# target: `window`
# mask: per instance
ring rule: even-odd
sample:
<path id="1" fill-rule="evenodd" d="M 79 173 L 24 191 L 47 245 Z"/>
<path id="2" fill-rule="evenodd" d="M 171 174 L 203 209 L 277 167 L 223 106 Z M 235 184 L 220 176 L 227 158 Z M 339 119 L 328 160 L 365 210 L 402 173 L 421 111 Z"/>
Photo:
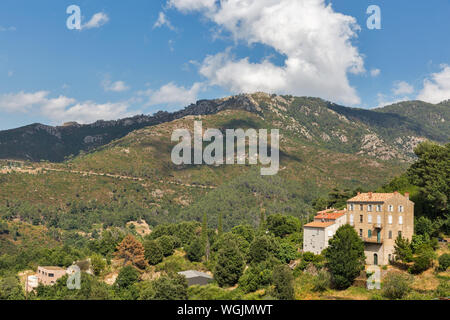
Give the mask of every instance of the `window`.
<path id="1" fill-rule="evenodd" d="M 350 204 L 349 207 L 349 211 L 354 211 L 354 204 Z"/>
<path id="2" fill-rule="evenodd" d="M 377 217 L 377 224 L 381 225 L 382 221 L 381 222 L 381 217 L 379 214 Z"/>
<path id="3" fill-rule="evenodd" d="M 372 212 L 373 208 L 373 206 L 372 205 L 368 205 L 367 210 L 369 211 L 367 212 Z"/>
<path id="4" fill-rule="evenodd" d="M 389 239 L 392 239 L 392 231 L 389 231 Z"/>
<path id="5" fill-rule="evenodd" d="M 379 212 L 383 211 L 382 210 L 382 206 L 381 205 L 377 205 L 376 207 L 376 211 Z"/>
<path id="6" fill-rule="evenodd" d="M 388 222 L 391 226 L 393 222 L 393 220 L 392 215 L 389 215 L 388 218 Z"/>
<path id="7" fill-rule="evenodd" d="M 391 212 L 393 212 L 393 205 L 389 205 L 388 207 L 388 211 Z"/>
<path id="8" fill-rule="evenodd" d="M 388 260 L 391 261 L 392 261 L 392 256 L 390 253 L 388 256 Z"/>
<path id="9" fill-rule="evenodd" d="M 350 214 L 350 225 L 353 225 L 354 223 L 354 215 L 352 214 Z"/>
<path id="10" fill-rule="evenodd" d="M 372 236 L 372 230 L 368 230 L 368 238 L 371 238 Z"/>
<path id="11" fill-rule="evenodd" d="M 402 225 L 403 223 L 403 216 L 399 216 L 399 225 Z"/>
<path id="12" fill-rule="evenodd" d="M 360 236 L 361 237 L 363 237 L 363 229 L 361 229 L 359 230 Z"/>
<path id="13" fill-rule="evenodd" d="M 50 277 L 54 277 L 54 274 L 50 273 L 47 275 Z"/>
<path id="14" fill-rule="evenodd" d="M 360 223 L 363 223 L 363 215 L 360 215 Z"/>
<path id="15" fill-rule="evenodd" d="M 362 204 L 360 204 L 360 211 L 363 211 L 364 208 Z"/>
<path id="16" fill-rule="evenodd" d="M 401 204 L 398 208 L 398 212 L 402 213 L 403 211 L 404 213 L 404 208 Z"/>
<path id="17" fill-rule="evenodd" d="M 372 223 L 372 215 L 370 214 L 368 214 L 368 223 Z"/>
<path id="18" fill-rule="evenodd" d="M 328 237 L 332 237 L 333 235 L 333 234 L 332 230 L 329 230 L 328 233 Z"/>
<path id="19" fill-rule="evenodd" d="M 402 237 L 402 232 L 400 231 L 398 231 L 398 236 L 401 237 Z"/>

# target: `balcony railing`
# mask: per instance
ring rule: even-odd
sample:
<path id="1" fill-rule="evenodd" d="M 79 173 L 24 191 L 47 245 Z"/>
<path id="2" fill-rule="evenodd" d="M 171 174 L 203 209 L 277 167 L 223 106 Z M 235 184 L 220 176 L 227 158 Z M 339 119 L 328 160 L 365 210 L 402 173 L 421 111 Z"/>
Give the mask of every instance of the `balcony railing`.
<path id="1" fill-rule="evenodd" d="M 382 244 L 383 242 L 383 238 L 381 237 L 374 236 L 370 238 L 368 237 L 364 237 L 363 240 L 365 243 L 378 244 Z"/>

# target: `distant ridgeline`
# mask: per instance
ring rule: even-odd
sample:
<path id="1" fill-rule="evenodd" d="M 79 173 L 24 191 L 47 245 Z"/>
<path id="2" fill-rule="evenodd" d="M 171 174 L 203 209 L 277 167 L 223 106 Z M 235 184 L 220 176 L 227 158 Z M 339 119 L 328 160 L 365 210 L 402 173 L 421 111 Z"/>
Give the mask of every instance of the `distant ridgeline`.
<path id="1" fill-rule="evenodd" d="M 418 143 L 427 139 L 442 143 L 448 142 L 450 137 L 450 101 L 434 105 L 419 101 L 404 102 L 378 109 L 370 110 L 357 109 L 341 106 L 316 98 L 271 95 L 263 93 L 254 93 L 212 100 L 202 100 L 174 113 L 159 112 L 151 116 L 141 115 L 115 121 L 98 121 L 92 124 L 82 125 L 75 122 L 68 122 L 61 126 L 53 127 L 40 124 L 34 124 L 12 130 L 0 131 L 0 159 L 61 162 L 69 157 L 78 155 L 82 151 L 89 151 L 123 137 L 135 130 L 168 122 L 191 115 L 206 115 L 215 114 L 225 110 L 241 110 L 256 114 L 272 123 L 273 127 L 297 136 L 308 143 L 320 145 L 328 149 L 351 154 L 366 154 L 383 160 L 396 159 L 411 160 L 413 156 L 413 149 Z"/>

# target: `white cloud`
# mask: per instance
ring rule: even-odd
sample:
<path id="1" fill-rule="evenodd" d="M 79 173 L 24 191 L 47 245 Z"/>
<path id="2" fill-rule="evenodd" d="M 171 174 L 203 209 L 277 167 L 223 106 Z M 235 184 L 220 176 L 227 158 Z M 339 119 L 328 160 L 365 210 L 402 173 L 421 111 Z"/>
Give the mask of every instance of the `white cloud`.
<path id="1" fill-rule="evenodd" d="M 373 77 L 378 77 L 380 75 L 381 71 L 380 69 L 373 69 L 370 71 L 370 75 Z"/>
<path id="2" fill-rule="evenodd" d="M 244 92 L 263 91 L 287 94 L 317 96 L 347 104 L 360 104 L 360 99 L 356 91 L 349 83 L 348 73 L 356 74 L 365 72 L 363 58 L 356 47 L 352 45 L 351 40 L 357 37 L 358 26 L 355 18 L 335 12 L 330 5 L 326 5 L 324 0 L 223 0 L 219 4 L 214 1 L 170 0 L 168 5 L 183 12 L 199 11 L 225 31 L 229 32 L 236 42 L 242 41 L 250 45 L 258 43 L 272 47 L 286 58 L 283 66 L 279 66 L 266 59 L 260 62 L 251 62 L 249 58 L 237 59 L 231 54 L 231 50 L 206 57 L 200 69 L 200 73 L 207 78 L 210 84 L 225 88 L 235 93 Z"/>
<path id="3" fill-rule="evenodd" d="M 8 71 L 8 77 L 12 77 L 14 75 L 14 71 Z"/>
<path id="4" fill-rule="evenodd" d="M 450 66 L 444 64 L 440 67 L 443 69 L 439 72 L 432 74 L 430 78 L 424 80 L 424 86 L 416 99 L 424 101 L 431 103 L 438 103 L 448 99 L 450 99 Z"/>
<path id="5" fill-rule="evenodd" d="M 170 30 L 175 31 L 175 28 L 171 23 L 164 13 L 165 12 L 160 12 L 158 18 L 153 27 L 155 30 L 155 28 L 159 28 L 165 26 L 170 29 Z"/>
<path id="6" fill-rule="evenodd" d="M 396 98 L 389 97 L 381 93 L 378 93 L 377 98 L 378 105 L 374 108 L 380 108 L 401 102 L 405 101 L 410 100 L 408 97 Z"/>
<path id="7" fill-rule="evenodd" d="M 216 0 L 168 0 L 168 6 L 170 7 L 174 7 L 183 12 L 195 11 L 200 10 L 212 10 L 216 8 L 215 4 Z"/>
<path id="8" fill-rule="evenodd" d="M 112 81 L 108 79 L 104 79 L 106 80 L 102 81 L 102 85 L 105 91 L 108 92 L 123 92 L 129 90 L 129 86 L 123 81 L 110 82 Z"/>
<path id="9" fill-rule="evenodd" d="M 108 14 L 101 12 L 98 13 L 94 14 L 92 18 L 85 24 L 81 26 L 81 29 L 87 29 L 98 28 L 106 24 L 109 20 Z"/>
<path id="10" fill-rule="evenodd" d="M 61 96 L 54 98 L 49 98 L 49 91 L 40 91 L 32 93 L 27 93 L 23 92 L 0 95 L 0 111 L 12 113 L 27 113 L 36 112 L 58 123 L 72 121 L 76 121 L 80 123 L 90 123 L 99 120 L 111 120 L 131 116 L 135 113 L 128 112 L 129 102 L 109 103 L 99 104 L 91 101 L 79 102 L 72 98 Z M 135 112 L 140 114 L 140 111 Z"/>
<path id="11" fill-rule="evenodd" d="M 396 83 L 395 81 L 392 91 L 396 96 L 402 95 L 406 95 L 411 94 L 414 92 L 414 87 L 408 83 L 404 81 L 397 81 Z"/>
<path id="12" fill-rule="evenodd" d="M 186 88 L 182 86 L 178 86 L 172 82 L 163 86 L 156 91 L 150 90 L 139 92 L 139 95 L 148 97 L 148 101 L 145 106 L 163 105 L 172 106 L 185 106 L 191 103 L 196 102 L 198 94 L 203 88 L 205 86 L 201 83 L 196 83 L 190 88 Z"/>
<path id="13" fill-rule="evenodd" d="M 0 32 L 15 31 L 16 31 L 16 28 L 14 26 L 8 27 L 6 27 L 0 26 Z"/>

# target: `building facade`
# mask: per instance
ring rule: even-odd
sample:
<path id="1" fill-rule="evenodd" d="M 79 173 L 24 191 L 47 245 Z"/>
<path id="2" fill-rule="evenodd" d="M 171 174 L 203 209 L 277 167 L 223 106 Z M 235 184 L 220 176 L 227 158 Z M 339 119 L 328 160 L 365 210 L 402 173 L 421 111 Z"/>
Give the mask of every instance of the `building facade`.
<path id="1" fill-rule="evenodd" d="M 395 241 L 398 236 L 411 240 L 414 232 L 414 203 L 410 201 L 408 192 L 404 195 L 394 191 L 394 193 L 360 193 L 355 197 L 348 200 L 347 205 L 347 220 L 349 224 L 353 226 L 365 244 L 366 263 L 370 265 L 387 265 L 390 261 L 394 259 L 394 251 Z"/>
<path id="2" fill-rule="evenodd" d="M 46 286 L 55 284 L 57 280 L 61 278 L 65 275 L 66 275 L 66 270 L 62 268 L 58 267 L 38 267 L 37 277 L 38 279 L 39 284 Z"/>
<path id="3" fill-rule="evenodd" d="M 328 242 L 335 234 L 339 227 L 347 223 L 347 219 L 346 210 L 340 211 L 333 209 L 329 209 L 320 212 L 315 216 L 314 221 L 308 224 L 304 225 L 304 231 L 303 252 L 311 252 L 315 254 L 320 254 L 324 249 L 328 247 Z"/>

